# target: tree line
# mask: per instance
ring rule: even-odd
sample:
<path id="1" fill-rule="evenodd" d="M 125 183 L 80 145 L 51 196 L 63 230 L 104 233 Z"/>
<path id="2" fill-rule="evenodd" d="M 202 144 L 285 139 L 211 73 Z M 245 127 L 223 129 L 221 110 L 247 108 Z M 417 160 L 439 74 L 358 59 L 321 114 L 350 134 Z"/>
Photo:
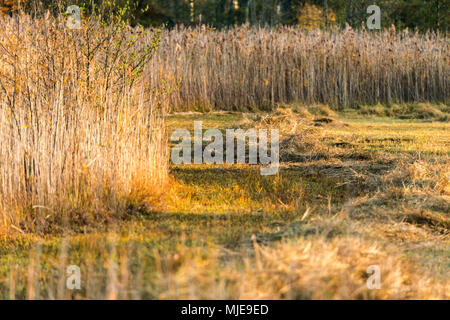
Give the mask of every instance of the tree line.
<path id="1" fill-rule="evenodd" d="M 14 12 L 19 7 L 32 11 L 38 8 L 44 8 L 52 10 L 60 10 L 69 5 L 80 5 L 86 13 L 101 8 L 119 12 L 133 24 L 140 24 L 146 26 L 157 26 L 164 24 L 171 27 L 177 24 L 192 25 L 207 25 L 211 27 L 220 28 L 244 24 L 259 26 L 297 25 L 315 27 L 344 26 L 348 24 L 354 28 L 360 28 L 368 17 L 367 9 L 368 5 L 378 5 L 381 10 L 382 28 L 388 28 L 393 25 L 399 29 L 408 28 L 412 30 L 435 30 L 448 31 L 449 19 L 449 0 L 134 0 L 102 0 L 98 1 L 88 0 L 0 0 L 0 11 L 7 13 Z"/>

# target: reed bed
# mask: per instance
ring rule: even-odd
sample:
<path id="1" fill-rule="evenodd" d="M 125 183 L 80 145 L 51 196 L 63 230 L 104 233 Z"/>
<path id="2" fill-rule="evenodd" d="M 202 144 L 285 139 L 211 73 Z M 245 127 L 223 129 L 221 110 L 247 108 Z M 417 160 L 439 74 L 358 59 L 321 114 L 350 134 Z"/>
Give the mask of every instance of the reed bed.
<path id="1" fill-rule="evenodd" d="M 33 19 L 25 15 L 12 17 L 0 17 L 0 228 L 13 229 L 20 232 L 45 232 L 69 225 L 81 227 L 97 223 L 104 223 L 111 217 L 123 214 L 128 207 L 151 198 L 162 188 L 167 175 L 166 150 L 163 117 L 158 116 L 164 113 L 163 98 L 155 96 L 140 78 L 145 63 L 157 48 L 158 35 L 118 25 L 105 26 L 96 18 L 87 19 L 81 30 L 72 30 L 66 27 L 64 19 L 47 16 L 40 19 Z"/>
<path id="2" fill-rule="evenodd" d="M 293 27 L 281 27 L 277 29 L 253 28 L 244 26 L 216 32 L 207 28 L 178 28 L 164 33 L 161 48 L 152 63 L 152 72 L 146 75 L 147 82 L 157 86 L 163 83 L 178 87 L 170 97 L 171 108 L 176 111 L 219 109 L 230 110 L 259 109 L 270 109 L 277 104 L 293 102 L 330 104 L 333 108 L 353 107 L 359 104 L 394 103 L 417 101 L 449 101 L 449 77 L 450 73 L 448 36 L 429 32 L 424 34 L 412 33 L 407 31 L 397 32 L 393 29 L 380 32 L 356 31 L 352 29 L 323 31 L 323 30 L 306 31 Z"/>

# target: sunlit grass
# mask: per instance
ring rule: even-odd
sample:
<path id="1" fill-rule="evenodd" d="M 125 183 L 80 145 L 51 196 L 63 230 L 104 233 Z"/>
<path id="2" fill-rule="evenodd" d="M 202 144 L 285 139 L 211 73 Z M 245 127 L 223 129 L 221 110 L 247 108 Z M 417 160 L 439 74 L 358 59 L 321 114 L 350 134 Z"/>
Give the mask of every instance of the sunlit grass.
<path id="1" fill-rule="evenodd" d="M 146 299 L 169 298 L 295 299 L 308 298 L 328 299 L 449 298 L 448 276 L 450 260 L 449 207 L 448 123 L 385 119 L 356 119 L 338 115 L 349 126 L 321 127 L 321 136 L 312 140 L 322 144 L 318 151 L 328 150 L 328 157 L 309 161 L 282 163 L 279 174 L 267 177 L 259 176 L 259 166 L 239 165 L 171 165 L 169 186 L 159 199 L 146 207 L 130 206 L 121 219 L 100 227 L 82 229 L 78 232 L 40 236 L 29 234 L 10 234 L 1 238 L 0 279 L 0 298 L 125 298 Z M 169 131 L 178 128 L 192 129 L 193 120 L 204 120 L 204 129 L 215 127 L 225 129 L 243 122 L 243 114 L 171 115 L 168 121 Z M 69 264 L 80 265 L 83 275 L 81 291 L 68 291 L 60 283 L 65 280 L 64 269 Z M 374 291 L 366 287 L 367 267 L 372 264 L 380 265 L 382 272 L 382 289 Z M 344 156 L 357 150 L 368 152 L 368 156 L 354 159 Z M 335 142 L 347 142 L 338 147 L 327 147 Z"/>

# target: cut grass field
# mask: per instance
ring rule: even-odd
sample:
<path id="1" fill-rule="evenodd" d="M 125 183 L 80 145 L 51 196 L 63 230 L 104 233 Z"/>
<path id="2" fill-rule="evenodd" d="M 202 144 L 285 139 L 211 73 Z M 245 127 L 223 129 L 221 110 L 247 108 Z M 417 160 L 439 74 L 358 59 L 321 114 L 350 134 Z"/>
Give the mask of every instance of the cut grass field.
<path id="1" fill-rule="evenodd" d="M 369 114 L 350 110 L 337 114 L 323 106 L 290 106 L 268 114 L 251 114 L 227 112 L 206 114 L 188 113 L 171 115 L 168 119 L 168 132 L 180 127 L 193 130 L 193 120 L 203 120 L 203 129 L 214 128 L 250 127 L 261 128 L 268 126 L 279 128 L 281 137 L 281 167 L 277 176 L 261 176 L 258 166 L 240 165 L 171 165 L 169 186 L 164 195 L 145 205 L 129 205 L 121 220 L 113 221 L 103 227 L 88 227 L 41 235 L 16 232 L 2 233 L 0 241 L 0 299 L 85 298 L 186 299 L 297 299 L 450 298 L 450 123 L 441 117 L 448 115 L 445 110 L 432 119 L 410 119 L 380 111 Z M 81 267 L 81 290 L 66 290 L 66 268 L 69 264 Z M 375 291 L 366 287 L 367 267 L 379 264 L 381 272 L 381 288 Z"/>

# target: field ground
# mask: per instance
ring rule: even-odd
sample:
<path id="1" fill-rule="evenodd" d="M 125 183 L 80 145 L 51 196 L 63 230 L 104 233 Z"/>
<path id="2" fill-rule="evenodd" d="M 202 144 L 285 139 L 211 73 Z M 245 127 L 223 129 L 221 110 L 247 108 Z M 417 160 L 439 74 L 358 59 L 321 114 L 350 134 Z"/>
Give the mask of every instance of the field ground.
<path id="1" fill-rule="evenodd" d="M 176 128 L 193 129 L 193 120 L 203 120 L 203 128 L 276 127 L 281 131 L 281 169 L 277 176 L 260 176 L 258 166 L 238 165 L 171 165 L 171 187 L 165 194 L 144 206 L 131 204 L 123 219 L 102 229 L 86 227 L 66 235 L 5 234 L 0 241 L 0 298 L 181 298 L 278 298 L 287 299 L 310 298 L 450 298 L 450 292 L 450 129 L 447 106 L 429 113 L 423 111 L 413 119 L 403 110 L 401 115 L 390 114 L 381 107 L 362 112 L 346 110 L 338 114 L 324 107 L 279 109 L 271 115 L 230 112 L 204 114 L 190 113 L 171 115 L 168 120 L 169 132 Z M 65 269 L 66 265 L 80 265 L 82 278 L 81 290 L 70 291 L 65 288 Z M 367 269 L 371 265 L 379 265 L 381 270 L 381 290 L 371 290 L 366 287 Z"/>

